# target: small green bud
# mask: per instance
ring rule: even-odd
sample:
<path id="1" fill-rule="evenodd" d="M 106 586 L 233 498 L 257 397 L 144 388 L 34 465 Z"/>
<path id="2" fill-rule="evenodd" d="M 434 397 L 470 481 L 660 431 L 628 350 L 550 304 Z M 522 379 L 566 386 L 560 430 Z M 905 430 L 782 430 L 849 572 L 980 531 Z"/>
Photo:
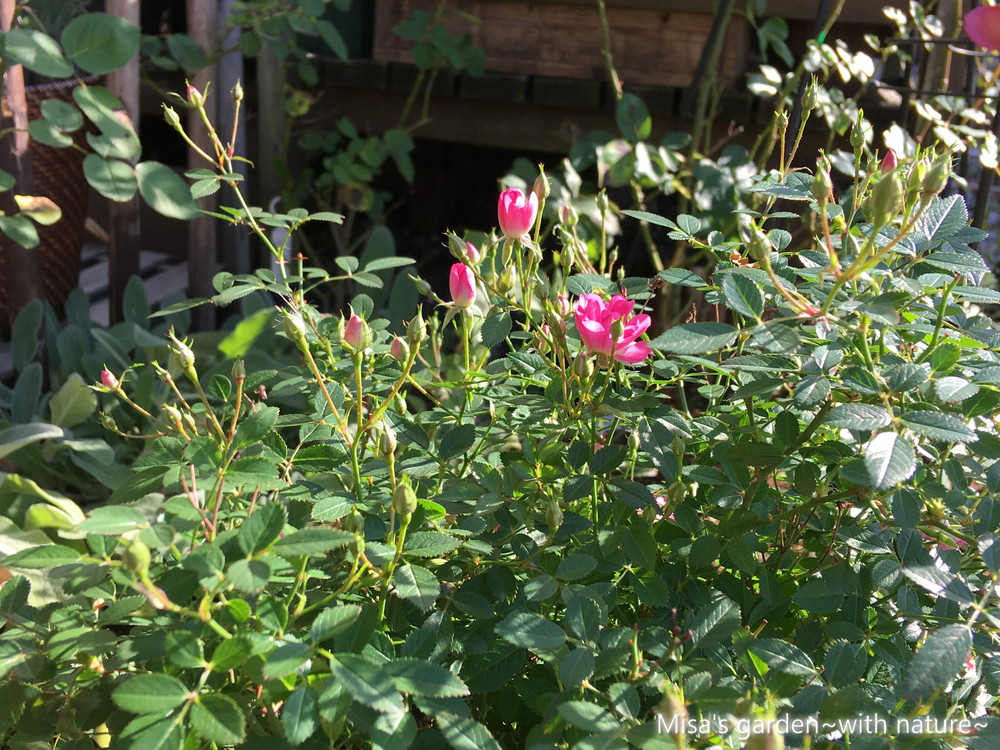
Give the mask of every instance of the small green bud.
<path id="1" fill-rule="evenodd" d="M 408 523 L 409 519 L 417 508 L 418 503 L 416 494 L 411 485 L 408 476 L 403 476 L 393 492 L 392 499 L 392 507 L 403 523 Z"/>
<path id="2" fill-rule="evenodd" d="M 903 186 L 898 172 L 893 171 L 884 175 L 874 187 L 863 205 L 866 217 L 876 225 L 885 225 L 897 214 L 902 207 L 903 197 Z"/>
<path id="3" fill-rule="evenodd" d="M 366 545 L 364 537 L 360 534 L 356 534 L 349 544 L 349 550 L 353 558 L 358 559 L 363 553 Z"/>
<path id="4" fill-rule="evenodd" d="M 850 140 L 852 147 L 857 154 L 863 148 L 867 140 L 867 132 L 865 127 L 866 123 L 863 116 L 863 111 L 859 110 L 858 116 L 851 129 Z"/>
<path id="5" fill-rule="evenodd" d="M 195 355 L 186 342 L 177 338 L 172 327 L 168 333 L 168 337 L 173 343 L 172 349 L 178 358 L 182 368 L 187 376 L 193 380 L 197 380 L 197 373 L 195 369 Z"/>
<path id="6" fill-rule="evenodd" d="M 283 325 L 286 336 L 305 354 L 308 349 L 308 343 L 305 323 L 300 313 L 296 311 L 287 312 L 287 310 L 284 315 Z"/>
<path id="7" fill-rule="evenodd" d="M 554 499 L 550 499 L 546 509 L 546 522 L 549 528 L 550 534 L 554 534 L 561 526 L 563 519 L 563 513 L 558 501 Z"/>
<path id="8" fill-rule="evenodd" d="M 418 293 L 422 296 L 430 296 L 433 290 L 430 284 L 425 280 L 417 276 L 409 275 L 409 278 L 413 281 Z"/>
<path id="9" fill-rule="evenodd" d="M 242 101 L 244 97 L 244 91 L 240 81 L 237 81 L 235 85 L 231 90 L 231 97 L 234 103 L 237 103 Z"/>
<path id="10" fill-rule="evenodd" d="M 427 335 L 426 324 L 422 315 L 421 307 L 418 307 L 416 314 L 410 321 L 407 326 L 407 339 L 410 345 L 418 347 L 421 342 L 426 339 Z"/>
<path id="11" fill-rule="evenodd" d="M 818 201 L 830 200 L 832 194 L 833 186 L 829 168 L 829 162 L 823 158 L 817 164 L 817 168 L 815 176 L 811 186 L 812 195 Z"/>
<path id="12" fill-rule="evenodd" d="M 550 194 L 550 187 L 549 182 L 543 171 L 541 171 L 543 165 L 539 164 L 540 173 L 533 183 L 532 191 L 537 198 L 540 207 L 544 201 Z"/>
<path id="13" fill-rule="evenodd" d="M 149 566 L 151 562 L 151 554 L 149 548 L 142 542 L 137 539 L 132 539 L 125 542 L 125 546 L 121 556 L 126 568 L 137 575 L 141 578 L 145 578 L 148 574 Z"/>
<path id="14" fill-rule="evenodd" d="M 183 132 L 183 127 L 179 116 L 175 110 L 167 105 L 163 105 L 164 116 L 166 123 L 179 132 Z"/>
<path id="15" fill-rule="evenodd" d="M 354 534 L 361 534 L 364 529 L 364 516 L 355 508 L 354 508 L 343 518 L 341 525 L 344 530 Z"/>
<path id="16" fill-rule="evenodd" d="M 383 457 L 388 458 L 394 455 L 397 447 L 397 441 L 395 432 L 391 426 L 382 419 L 374 425 L 374 430 L 377 452 Z"/>
<path id="17" fill-rule="evenodd" d="M 756 262 L 766 266 L 770 263 L 771 244 L 767 237 L 761 230 L 756 227 L 752 227 L 752 235 L 747 247 L 749 257 Z"/>
<path id="18" fill-rule="evenodd" d="M 951 174 L 951 158 L 947 155 L 936 158 L 925 175 L 921 184 L 921 199 L 925 201 L 929 201 L 931 197 L 941 192 L 946 185 Z"/>
<path id="19" fill-rule="evenodd" d="M 818 100 L 818 85 L 815 77 L 812 77 L 803 95 L 802 104 L 802 109 L 805 111 L 811 111 L 817 106 Z"/>
<path id="20" fill-rule="evenodd" d="M 176 426 L 182 424 L 183 420 L 183 416 L 179 409 L 172 405 L 166 404 L 163 407 L 163 411 L 170 423 Z"/>
<path id="21" fill-rule="evenodd" d="M 610 333 L 612 342 L 618 342 L 623 337 L 625 329 L 625 324 L 621 317 L 613 320 L 610 327 Z"/>
<path id="22" fill-rule="evenodd" d="M 232 377 L 238 384 L 246 378 L 246 373 L 243 359 L 237 358 L 234 363 L 232 370 Z"/>

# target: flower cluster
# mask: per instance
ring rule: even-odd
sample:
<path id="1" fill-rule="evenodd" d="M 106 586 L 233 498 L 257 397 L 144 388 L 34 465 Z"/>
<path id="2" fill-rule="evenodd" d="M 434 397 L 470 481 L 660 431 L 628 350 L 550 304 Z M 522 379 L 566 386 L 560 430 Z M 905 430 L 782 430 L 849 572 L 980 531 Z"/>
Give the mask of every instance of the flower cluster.
<path id="1" fill-rule="evenodd" d="M 575 322 L 581 339 L 590 353 L 612 357 L 622 362 L 634 364 L 644 361 L 652 352 L 647 342 L 637 340 L 649 327 L 652 322 L 648 314 L 631 315 L 634 304 L 623 295 L 615 295 L 609 302 L 593 292 L 580 296 L 574 311 Z"/>

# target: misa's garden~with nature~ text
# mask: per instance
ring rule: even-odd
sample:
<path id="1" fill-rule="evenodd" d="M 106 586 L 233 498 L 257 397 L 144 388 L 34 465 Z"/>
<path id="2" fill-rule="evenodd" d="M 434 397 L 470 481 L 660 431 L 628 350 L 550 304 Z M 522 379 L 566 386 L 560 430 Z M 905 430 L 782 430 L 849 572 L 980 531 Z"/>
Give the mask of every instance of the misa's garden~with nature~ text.
<path id="1" fill-rule="evenodd" d="M 704 130 L 650 141 L 650 117 L 640 97 L 617 89 L 617 133 L 588 136 L 561 164 L 511 170 L 498 189 L 496 226 L 442 234 L 451 256 L 438 288 L 413 273 L 411 258 L 374 249 L 370 233 L 324 268 L 289 243 L 362 224 L 367 208 L 320 203 L 283 212 L 252 207 L 232 141 L 245 91 L 233 90 L 234 121 L 213 122 L 202 91 L 190 84 L 165 107 L 166 121 L 204 162 L 185 181 L 114 155 L 130 138 L 106 118 L 116 103 L 93 84 L 31 131 L 53 141 L 82 114 L 104 129 L 90 173 L 107 191 L 136 169 L 142 197 L 175 214 L 198 213 L 198 198 L 218 193 L 217 221 L 251 234 L 275 262 L 251 274 L 218 273 L 214 294 L 151 311 L 140 283 L 128 288 L 125 322 L 103 329 L 72 296 L 61 321 L 41 300 L 22 311 L 11 334 L 16 375 L 0 392 L 0 748 L 345 748 L 491 750 L 747 748 L 996 748 L 1000 742 L 1000 330 L 987 231 L 971 225 L 959 158 L 996 170 L 995 112 L 1000 9 L 983 5 L 964 19 L 984 96 L 923 103 L 924 130 L 876 129 L 857 105 L 875 70 L 900 52 L 890 44 L 860 56 L 815 39 L 802 60 L 751 75 L 750 87 L 776 111 L 752 146 L 712 151 Z M 87 69 L 89 52 L 69 53 L 91 31 L 74 25 L 60 43 L 40 30 L 8 31 L 4 56 L 29 67 L 66 56 Z M 388 159 L 407 173 L 407 133 L 371 142 L 370 181 Z M 190 311 L 207 304 L 231 314 L 217 332 L 188 330 Z M 29 241 L 37 209 L 0 219 L 0 231 Z M 936 28 L 928 10 L 893 16 L 910 35 Z M 773 54 L 789 53 L 774 27 L 761 22 Z M 827 140 L 806 154 L 810 118 Z M 406 288 L 420 304 L 395 317 Z M 203 142 L 190 133 L 191 111 L 209 134 Z M 362 139 L 341 123 L 337 144 Z M 627 237 L 646 255 L 624 260 Z M 330 308 L 330 288 L 347 304 Z"/>

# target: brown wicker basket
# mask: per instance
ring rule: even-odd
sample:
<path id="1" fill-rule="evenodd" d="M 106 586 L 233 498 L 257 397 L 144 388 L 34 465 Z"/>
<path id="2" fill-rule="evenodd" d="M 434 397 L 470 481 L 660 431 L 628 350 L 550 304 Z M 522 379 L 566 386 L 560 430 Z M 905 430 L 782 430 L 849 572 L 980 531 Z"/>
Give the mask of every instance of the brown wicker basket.
<path id="1" fill-rule="evenodd" d="M 31 141 L 32 170 L 35 184 L 35 194 L 49 197 L 61 208 L 62 218 L 51 226 L 38 225 L 41 285 L 45 297 L 61 315 L 66 296 L 78 285 L 81 260 L 81 250 L 88 204 L 89 186 L 83 174 L 83 152 L 75 148 L 53 148 Z M 72 91 L 79 82 L 75 80 L 30 85 L 26 90 L 29 121 L 41 118 L 41 105 L 44 100 L 55 99 L 72 102 Z M 5 288 L 7 274 L 4 245 L 10 241 L 0 236 L 0 290 Z M 6 295 L 0 293 L 0 332 L 7 328 L 8 315 Z M 85 147 L 85 127 L 76 131 L 73 136 L 77 146 Z"/>

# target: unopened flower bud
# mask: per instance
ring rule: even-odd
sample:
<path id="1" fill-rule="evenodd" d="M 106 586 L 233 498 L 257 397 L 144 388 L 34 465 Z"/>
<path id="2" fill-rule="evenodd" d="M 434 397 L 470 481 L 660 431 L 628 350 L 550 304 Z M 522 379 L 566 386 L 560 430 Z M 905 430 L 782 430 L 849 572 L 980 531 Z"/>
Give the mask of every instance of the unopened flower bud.
<path id="1" fill-rule="evenodd" d="M 179 132 L 183 132 L 183 127 L 181 123 L 180 118 L 176 111 L 172 108 L 166 105 L 163 106 L 164 116 L 166 123 Z"/>
<path id="2" fill-rule="evenodd" d="M 106 429 L 116 432 L 120 432 L 117 424 L 114 418 L 109 414 L 105 412 L 101 412 L 98 417 L 101 425 Z"/>
<path id="3" fill-rule="evenodd" d="M 539 204 L 540 206 L 550 194 L 550 187 L 549 182 L 543 171 L 540 173 L 533 183 L 532 191 L 538 199 Z"/>
<path id="4" fill-rule="evenodd" d="M 407 326 L 407 339 L 411 346 L 418 346 L 427 337 L 426 324 L 419 306 L 416 315 L 410 321 Z"/>
<path id="5" fill-rule="evenodd" d="M 818 163 L 816 173 L 811 186 L 812 195 L 818 201 L 830 200 L 833 188 L 832 181 L 829 169 L 829 164 L 825 159 L 821 159 Z"/>
<path id="6" fill-rule="evenodd" d="M 469 262 L 473 265 L 478 265 L 482 259 L 482 255 L 473 243 L 469 242 L 465 242 L 466 256 Z"/>
<path id="7" fill-rule="evenodd" d="M 559 213 L 561 223 L 568 228 L 572 228 L 578 223 L 579 215 L 575 208 L 571 204 L 567 203 L 562 206 Z"/>
<path id="8" fill-rule="evenodd" d="M 100 376 L 101 382 L 104 387 L 114 391 L 120 390 L 120 384 L 116 376 L 107 369 L 102 369 Z"/>
<path id="9" fill-rule="evenodd" d="M 205 96 L 194 86 L 188 83 L 186 89 L 188 102 L 197 107 L 204 106 L 205 100 Z"/>
<path id="10" fill-rule="evenodd" d="M 395 361 L 402 363 L 404 362 L 409 358 L 410 348 L 406 340 L 397 335 L 392 341 L 390 348 L 390 354 Z"/>
<path id="11" fill-rule="evenodd" d="M 341 522 L 342 527 L 344 530 L 354 534 L 362 534 L 364 527 L 364 517 L 356 508 L 352 508 L 352 510 L 345 516 Z"/>
<path id="12" fill-rule="evenodd" d="M 123 562 L 128 570 L 143 578 L 147 576 L 150 563 L 151 563 L 151 554 L 149 549 L 144 543 L 137 539 L 131 539 L 124 543 L 126 544 L 121 555 Z"/>
<path id="13" fill-rule="evenodd" d="M 175 426 L 178 426 L 182 424 L 182 412 L 174 406 L 166 403 L 163 407 L 163 411 L 170 423 Z"/>
<path id="14" fill-rule="evenodd" d="M 859 152 L 864 146 L 867 140 L 866 136 L 865 121 L 863 117 L 863 112 L 859 110 L 858 116 L 851 129 L 850 136 L 850 142 L 855 152 Z"/>
<path id="15" fill-rule="evenodd" d="M 416 276 L 410 275 L 409 277 L 413 282 L 418 293 L 422 296 L 430 296 L 433 290 L 430 284 L 425 280 Z"/>
<path id="16" fill-rule="evenodd" d="M 811 111 L 817 106 L 818 100 L 817 84 L 815 76 L 813 77 L 807 86 L 802 99 L 802 109 L 805 111 Z"/>
<path id="17" fill-rule="evenodd" d="M 395 454 L 397 446 L 397 441 L 395 432 L 392 427 L 384 421 L 379 421 L 375 426 L 376 450 L 382 457 L 387 458 Z"/>
<path id="18" fill-rule="evenodd" d="M 582 353 L 573 361 L 573 372 L 584 379 L 588 378 L 593 372 L 593 367 L 588 357 L 587 357 Z"/>
<path id="19" fill-rule="evenodd" d="M 356 314 L 352 314 L 343 327 L 342 340 L 346 347 L 353 352 L 359 352 L 364 350 L 368 344 L 370 338 L 367 324 L 361 317 Z"/>
<path id="20" fill-rule="evenodd" d="M 232 376 L 234 381 L 238 382 L 245 380 L 246 376 L 245 365 L 243 359 L 237 358 L 234 363 L 232 369 Z"/>
<path id="21" fill-rule="evenodd" d="M 235 85 L 231 90 L 231 97 L 233 102 L 237 103 L 242 101 L 244 97 L 244 91 L 240 81 L 237 81 Z"/>
<path id="22" fill-rule="evenodd" d="M 951 160 L 949 156 L 945 155 L 935 159 L 923 179 L 921 186 L 921 198 L 926 201 L 943 190 L 946 185 L 951 173 Z"/>
<path id="23" fill-rule="evenodd" d="M 899 175 L 895 172 L 891 172 L 884 175 L 880 181 L 874 186 L 870 195 L 863 205 L 866 217 L 871 222 L 878 225 L 883 225 L 889 222 L 901 209 L 903 200 L 903 186 Z"/>
<path id="24" fill-rule="evenodd" d="M 890 172 L 896 168 L 898 164 L 898 161 L 895 153 L 890 147 L 880 162 L 880 171 L 884 174 Z"/>
<path id="25" fill-rule="evenodd" d="M 168 335 L 173 344 L 172 349 L 178 358 L 182 368 L 187 376 L 193 380 L 197 379 L 197 374 L 195 370 L 195 355 L 188 345 L 183 341 L 177 338 L 172 327 L 168 333 Z"/>
<path id="26" fill-rule="evenodd" d="M 549 534 L 555 534 L 562 524 L 563 518 L 563 513 L 558 501 L 554 499 L 550 499 L 546 509 L 546 522 L 549 528 Z"/>
<path id="27" fill-rule="evenodd" d="M 416 495 L 407 476 L 403 476 L 393 492 L 392 499 L 392 507 L 403 523 L 408 523 L 409 519 L 417 508 L 418 503 Z"/>
<path id="28" fill-rule="evenodd" d="M 305 354 L 308 350 L 308 343 L 305 323 L 300 313 L 296 311 L 285 312 L 283 322 L 284 332 L 289 339 Z"/>
<path id="29" fill-rule="evenodd" d="M 622 318 L 617 318 L 611 322 L 609 330 L 612 342 L 617 342 L 624 336 L 625 324 Z"/>

